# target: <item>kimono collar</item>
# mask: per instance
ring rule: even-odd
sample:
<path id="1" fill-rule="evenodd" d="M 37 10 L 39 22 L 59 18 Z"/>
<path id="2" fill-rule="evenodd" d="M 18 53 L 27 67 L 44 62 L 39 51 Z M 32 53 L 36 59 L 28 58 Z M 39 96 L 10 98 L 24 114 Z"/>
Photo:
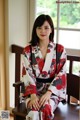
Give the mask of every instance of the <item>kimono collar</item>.
<path id="1" fill-rule="evenodd" d="M 47 74 L 50 70 L 51 65 L 54 53 L 56 52 L 54 52 L 55 44 L 53 42 L 49 42 L 46 56 L 45 60 L 42 71 L 44 74 L 45 70 Z M 33 51 L 36 61 L 38 69 L 39 69 L 39 65 L 40 66 L 37 60 L 38 57 L 40 61 L 41 60 L 43 59 L 42 56 L 39 46 L 38 45 L 34 47 L 34 51 Z M 40 70 L 38 70 L 39 72 L 40 74 Z"/>
<path id="2" fill-rule="evenodd" d="M 42 71 L 46 71 L 48 74 L 49 69 L 50 71 L 51 62 L 52 64 L 53 52 L 53 43 L 51 41 L 48 45 L 47 53 L 46 56 L 44 66 Z"/>

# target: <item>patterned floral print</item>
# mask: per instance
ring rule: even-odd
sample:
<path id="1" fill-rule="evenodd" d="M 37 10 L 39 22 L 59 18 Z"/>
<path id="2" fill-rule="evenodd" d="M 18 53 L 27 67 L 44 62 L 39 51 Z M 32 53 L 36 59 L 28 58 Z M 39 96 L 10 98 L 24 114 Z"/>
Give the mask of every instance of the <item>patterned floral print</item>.
<path id="1" fill-rule="evenodd" d="M 56 44 L 52 42 L 50 42 L 48 46 L 47 52 L 45 60 L 42 57 L 42 55 L 40 49 L 38 45 L 36 46 L 32 46 L 32 60 L 31 57 L 31 52 L 30 45 L 26 46 L 24 49 L 23 54 L 22 71 L 22 81 L 24 81 L 25 87 L 25 91 L 24 96 L 27 96 L 34 93 L 39 95 L 40 96 L 46 92 L 47 90 L 52 91 L 53 95 L 52 93 L 51 99 L 54 103 L 54 98 L 56 95 L 56 101 L 59 101 L 66 98 L 66 52 L 63 46 L 59 44 L 58 43 L 56 48 Z M 42 111 L 43 115 L 43 119 L 41 120 L 52 120 L 51 118 L 52 116 L 51 111 L 52 111 L 52 105 L 51 105 L 47 107 L 51 107 L 50 110 L 45 112 L 44 112 L 46 108 L 45 107 L 48 105 L 45 105 L 45 106 L 43 110 Z M 44 80 L 48 78 L 53 78 L 52 81 L 53 82 L 45 82 L 47 83 L 42 82 L 38 83 L 36 80 L 36 78 L 40 78 Z M 57 105 L 55 101 L 54 107 L 54 109 L 56 105 Z M 46 113 L 47 112 L 47 116 L 45 119 Z M 31 63 L 31 59 L 32 61 L 32 66 Z M 56 59 L 57 57 L 57 61 Z"/>

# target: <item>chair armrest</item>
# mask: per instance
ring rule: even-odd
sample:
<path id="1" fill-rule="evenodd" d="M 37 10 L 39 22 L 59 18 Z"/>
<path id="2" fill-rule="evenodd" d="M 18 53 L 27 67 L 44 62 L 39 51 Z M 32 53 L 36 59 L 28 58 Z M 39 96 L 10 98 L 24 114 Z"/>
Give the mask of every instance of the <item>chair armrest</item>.
<path id="1" fill-rule="evenodd" d="M 14 105 L 18 107 L 20 102 L 20 92 L 23 91 L 24 93 L 24 82 L 20 81 L 13 83 L 13 87 L 15 87 L 15 102 L 16 104 Z M 20 87 L 21 87 L 21 88 L 20 89 Z"/>
<path id="2" fill-rule="evenodd" d="M 20 82 L 13 83 L 13 87 L 22 86 L 24 82 L 18 81 Z"/>
<path id="3" fill-rule="evenodd" d="M 17 89 L 19 92 L 18 94 L 20 94 L 20 92 L 22 93 L 25 93 L 25 87 L 24 82 L 20 81 L 19 81 L 15 83 L 14 82 L 13 87 L 17 88 Z M 21 87 L 21 91 L 18 89 L 20 89 L 20 85 Z"/>

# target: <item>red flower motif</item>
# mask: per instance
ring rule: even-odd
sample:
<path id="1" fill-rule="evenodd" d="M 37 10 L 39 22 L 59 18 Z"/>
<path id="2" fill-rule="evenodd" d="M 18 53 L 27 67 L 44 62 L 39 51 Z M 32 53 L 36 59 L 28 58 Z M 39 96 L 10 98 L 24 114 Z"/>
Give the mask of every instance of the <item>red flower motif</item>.
<path id="1" fill-rule="evenodd" d="M 42 77 L 43 75 L 44 77 L 48 75 L 49 74 L 45 71 L 42 71 L 41 75 L 42 73 Z"/>
<path id="2" fill-rule="evenodd" d="M 39 62 L 40 60 L 40 58 L 38 57 L 36 57 L 36 61 Z"/>
<path id="3" fill-rule="evenodd" d="M 57 51 L 61 53 L 63 50 L 63 46 L 59 44 L 58 43 Z"/>
<path id="4" fill-rule="evenodd" d="M 30 53 L 30 46 L 31 45 L 27 46 L 24 48 L 24 52 Z"/>
<path id="5" fill-rule="evenodd" d="M 54 76 L 55 72 L 54 71 L 50 73 L 50 78 L 52 78 Z"/>
<path id="6" fill-rule="evenodd" d="M 34 94 L 35 92 L 35 95 L 37 91 L 36 90 L 36 86 L 31 84 L 25 88 L 25 91 L 24 96 L 31 95 L 29 94 Z"/>
<path id="7" fill-rule="evenodd" d="M 63 87 L 63 90 L 66 86 L 66 78 L 65 74 L 60 77 L 62 81 L 62 84 L 59 84 L 55 87 L 59 90 L 62 89 Z"/>
<path id="8" fill-rule="evenodd" d="M 59 91 L 62 87 L 62 85 L 57 85 L 56 87 Z"/>
<path id="9" fill-rule="evenodd" d="M 22 72 L 22 78 L 25 74 L 26 76 L 26 69 L 23 65 Z"/>
<path id="10" fill-rule="evenodd" d="M 44 107 L 43 106 L 41 110 L 43 113 L 43 117 L 42 115 L 43 120 L 51 120 L 52 116 L 51 111 L 51 105 L 46 104 Z"/>
<path id="11" fill-rule="evenodd" d="M 40 71 L 42 71 L 44 64 L 44 60 L 39 58 L 36 58 L 37 62 L 39 66 Z"/>
<path id="12" fill-rule="evenodd" d="M 50 49 L 49 50 L 48 48 L 47 53 L 50 53 Z"/>

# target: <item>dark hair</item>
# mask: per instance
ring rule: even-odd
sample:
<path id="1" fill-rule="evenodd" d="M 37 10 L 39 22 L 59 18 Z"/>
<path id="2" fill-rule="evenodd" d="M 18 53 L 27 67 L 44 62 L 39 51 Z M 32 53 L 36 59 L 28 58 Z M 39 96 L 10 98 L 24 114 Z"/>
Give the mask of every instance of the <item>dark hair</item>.
<path id="1" fill-rule="evenodd" d="M 42 26 L 43 25 L 45 21 L 47 21 L 51 27 L 52 31 L 49 37 L 50 41 L 53 41 L 54 35 L 54 27 L 53 22 L 50 16 L 49 15 L 45 15 L 43 14 L 39 16 L 38 16 L 35 21 L 33 27 L 32 33 L 32 37 L 30 42 L 32 46 L 38 45 L 36 44 L 39 43 L 39 39 L 36 33 L 36 28 Z"/>

